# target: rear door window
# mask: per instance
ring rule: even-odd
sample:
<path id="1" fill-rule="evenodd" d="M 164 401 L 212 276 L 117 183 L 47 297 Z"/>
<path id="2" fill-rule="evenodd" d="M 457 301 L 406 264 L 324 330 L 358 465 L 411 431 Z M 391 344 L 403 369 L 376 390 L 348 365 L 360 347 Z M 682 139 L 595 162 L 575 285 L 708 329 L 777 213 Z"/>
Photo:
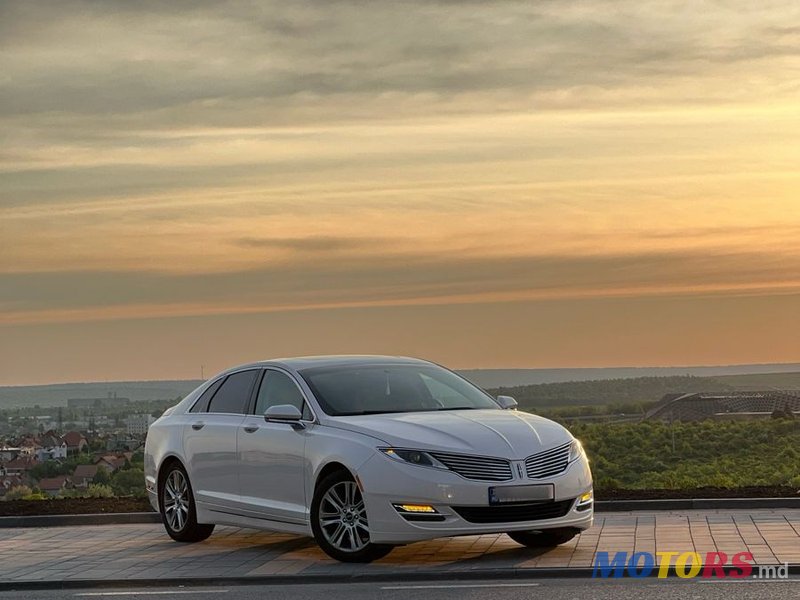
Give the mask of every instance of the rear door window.
<path id="1" fill-rule="evenodd" d="M 211 399 L 208 409 L 208 413 L 222 413 L 245 414 L 256 378 L 258 374 L 258 370 L 249 370 L 235 373 L 228 376 Z"/>
<path id="2" fill-rule="evenodd" d="M 220 378 L 209 386 L 201 395 L 189 411 L 192 413 L 198 413 L 207 412 L 210 400 L 223 382 L 225 378 Z"/>

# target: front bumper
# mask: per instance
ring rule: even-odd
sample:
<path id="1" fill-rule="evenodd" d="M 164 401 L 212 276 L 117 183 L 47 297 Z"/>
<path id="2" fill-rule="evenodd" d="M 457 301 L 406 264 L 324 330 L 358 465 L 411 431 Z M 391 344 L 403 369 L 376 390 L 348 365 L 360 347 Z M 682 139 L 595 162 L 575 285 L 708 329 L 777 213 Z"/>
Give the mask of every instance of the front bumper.
<path id="1" fill-rule="evenodd" d="M 593 520 L 593 507 L 591 503 L 578 504 L 578 497 L 592 490 L 592 479 L 587 460 L 582 458 L 570 464 L 566 470 L 557 476 L 541 480 L 521 478 L 503 482 L 483 482 L 466 479 L 450 471 L 410 465 L 376 454 L 367 461 L 358 471 L 370 525 L 370 534 L 372 542 L 399 544 L 441 537 L 570 527 L 583 530 L 591 527 Z M 548 518 L 548 505 L 541 504 L 531 507 L 536 516 L 534 520 L 517 520 L 520 513 L 514 510 L 496 513 L 503 516 L 514 513 L 513 521 L 476 522 L 473 513 L 490 514 L 496 507 L 489 507 L 488 490 L 489 486 L 553 483 L 555 493 L 553 502 L 563 506 L 563 510 L 551 510 L 549 514 L 558 513 L 556 517 Z M 393 505 L 410 504 L 433 505 L 439 516 L 435 519 L 406 520 Z"/>

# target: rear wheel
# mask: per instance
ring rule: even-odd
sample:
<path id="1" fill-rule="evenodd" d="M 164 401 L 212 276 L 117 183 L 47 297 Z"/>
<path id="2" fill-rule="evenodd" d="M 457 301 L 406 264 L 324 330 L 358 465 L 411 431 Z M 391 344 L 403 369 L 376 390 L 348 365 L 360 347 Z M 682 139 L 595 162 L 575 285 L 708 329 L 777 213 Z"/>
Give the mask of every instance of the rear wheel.
<path id="1" fill-rule="evenodd" d="M 197 542 L 207 539 L 212 533 L 214 529 L 214 524 L 197 524 L 196 507 L 190 483 L 185 470 L 179 463 L 172 463 L 167 469 L 160 487 L 160 511 L 165 528 L 169 536 L 173 539 L 180 542 Z"/>
<path id="2" fill-rule="evenodd" d="M 370 532 L 364 500 L 357 484 L 349 472 L 337 471 L 325 477 L 317 486 L 311 508 L 311 524 L 316 541 L 326 554 L 340 561 L 367 563 L 386 556 L 392 549 L 392 545 L 375 544 L 370 541 Z"/>
<path id="3" fill-rule="evenodd" d="M 521 531 L 507 532 L 508 536 L 519 544 L 532 548 L 539 548 L 554 547 L 565 543 L 569 541 L 579 534 L 580 530 L 576 528 L 558 528 L 554 529 L 529 531 Z"/>

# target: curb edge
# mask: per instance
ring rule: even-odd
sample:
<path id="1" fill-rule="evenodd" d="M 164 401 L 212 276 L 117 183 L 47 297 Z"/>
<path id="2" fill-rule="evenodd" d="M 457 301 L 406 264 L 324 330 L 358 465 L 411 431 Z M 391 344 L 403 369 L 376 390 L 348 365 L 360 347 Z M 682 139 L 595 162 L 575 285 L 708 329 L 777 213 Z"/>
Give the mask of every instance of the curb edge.
<path id="1" fill-rule="evenodd" d="M 445 581 L 527 579 L 592 578 L 593 568 L 583 567 L 555 567 L 551 568 L 520 568 L 436 571 L 396 572 L 356 574 L 316 574 L 274 575 L 211 578 L 205 577 L 192 578 L 134 579 L 79 579 L 46 581 L 42 580 L 0 581 L 0 591 L 49 590 L 69 589 L 126 588 L 185 587 L 219 587 L 231 585 L 291 585 L 378 583 Z M 792 576 L 800 575 L 800 564 L 788 564 L 788 574 Z M 668 578 L 677 577 L 674 566 L 669 569 Z M 643 579 L 657 579 L 657 571 Z M 763 579 L 766 583 L 772 579 Z M 631 578 L 625 574 L 624 579 Z"/>

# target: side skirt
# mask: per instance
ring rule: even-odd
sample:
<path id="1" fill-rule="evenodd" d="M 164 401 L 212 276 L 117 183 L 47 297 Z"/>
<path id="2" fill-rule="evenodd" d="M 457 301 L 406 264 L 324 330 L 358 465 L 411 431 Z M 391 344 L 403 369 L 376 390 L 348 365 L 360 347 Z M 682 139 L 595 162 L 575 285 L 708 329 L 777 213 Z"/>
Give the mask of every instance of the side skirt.
<path id="1" fill-rule="evenodd" d="M 266 518 L 245 516 L 220 507 L 210 506 L 206 504 L 198 503 L 197 508 L 198 522 L 249 528 L 294 534 L 313 537 L 310 526 L 306 524 L 300 524 Z"/>

